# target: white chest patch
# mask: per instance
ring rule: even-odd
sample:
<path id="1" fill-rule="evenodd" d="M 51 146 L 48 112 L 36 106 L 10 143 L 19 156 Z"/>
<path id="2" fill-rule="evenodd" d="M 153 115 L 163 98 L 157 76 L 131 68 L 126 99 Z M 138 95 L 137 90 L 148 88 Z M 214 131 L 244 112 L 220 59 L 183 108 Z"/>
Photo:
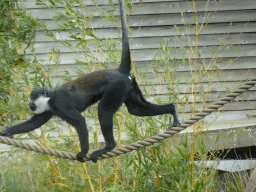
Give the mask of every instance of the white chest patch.
<path id="1" fill-rule="evenodd" d="M 41 97 L 37 98 L 34 102 L 34 103 L 36 106 L 36 110 L 33 112 L 36 114 L 40 114 L 46 111 L 49 111 L 50 110 L 50 106 L 48 102 L 50 98 L 46 97 Z"/>

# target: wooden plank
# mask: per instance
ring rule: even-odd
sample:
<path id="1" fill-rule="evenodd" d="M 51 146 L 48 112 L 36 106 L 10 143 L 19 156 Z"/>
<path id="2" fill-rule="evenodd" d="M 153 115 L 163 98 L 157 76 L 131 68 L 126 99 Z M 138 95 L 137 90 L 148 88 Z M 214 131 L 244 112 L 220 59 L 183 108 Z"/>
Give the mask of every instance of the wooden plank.
<path id="1" fill-rule="evenodd" d="M 255 132 L 256 128 L 255 121 L 251 120 L 253 122 L 251 123 L 246 124 L 249 120 L 248 118 L 246 119 L 240 119 L 228 121 L 218 122 L 213 122 L 211 131 L 206 129 L 203 131 L 198 132 L 198 136 L 197 138 L 199 142 L 202 138 L 203 139 L 208 150 L 211 151 L 224 149 L 237 148 L 243 147 L 252 146 L 256 145 L 255 138 Z M 172 138 L 173 142 L 179 142 L 180 139 L 184 137 L 184 132 L 189 132 L 189 143 L 191 140 L 191 143 L 194 136 L 193 135 L 193 131 L 189 128 L 184 131 L 183 131 Z M 219 126 L 220 128 L 223 124 L 227 124 L 228 128 L 222 129 L 218 129 Z"/>
<path id="2" fill-rule="evenodd" d="M 197 107 L 198 109 L 198 107 L 202 108 L 204 104 L 205 105 L 208 106 L 208 105 L 213 103 L 219 100 L 227 95 L 229 93 L 221 92 L 217 93 L 213 93 L 209 92 L 208 94 L 207 92 L 207 96 L 205 96 L 200 93 L 196 94 L 196 99 L 194 100 L 194 95 L 188 93 L 184 95 L 185 94 L 181 94 L 175 95 L 178 99 L 174 102 L 181 104 L 179 105 L 184 105 L 188 107 L 189 108 L 191 108 L 193 103 L 196 101 Z M 248 103 L 252 102 L 252 103 L 256 102 L 256 92 L 254 91 L 247 91 L 240 96 L 235 99 L 234 100 L 230 105 L 234 106 L 233 107 L 232 110 L 240 110 L 239 106 L 237 106 L 237 109 L 235 109 L 238 102 L 243 103 L 243 102 Z M 165 104 L 169 99 L 169 92 L 171 97 L 173 95 L 169 90 L 166 95 L 162 94 L 152 95 L 153 94 L 148 95 L 144 95 L 146 99 L 148 99 L 151 101 L 161 101 Z M 254 107 L 256 107 L 253 103 Z M 185 110 L 187 109 L 186 107 Z M 184 111 L 187 112 L 189 111 Z"/>
<path id="3" fill-rule="evenodd" d="M 242 102 L 233 102 L 227 106 L 226 106 L 219 111 L 237 111 L 250 110 L 254 110 L 256 107 L 256 101 L 244 101 Z M 181 107 L 178 104 L 177 106 L 178 110 L 182 113 L 189 113 L 193 111 L 194 109 L 191 104 L 189 105 L 187 104 Z M 208 103 L 204 106 L 203 104 L 199 103 L 196 104 L 196 110 L 194 111 L 199 112 L 201 111 L 206 107 L 211 105 Z M 164 100 L 165 102 L 162 103 L 166 103 L 166 101 L 167 100 Z"/>
<path id="4" fill-rule="evenodd" d="M 158 26 L 150 27 L 144 26 L 146 27 L 133 28 L 131 25 L 132 31 L 131 37 L 151 37 L 158 36 L 156 37 L 163 36 L 169 36 L 190 35 L 195 35 L 196 29 L 195 25 L 185 26 L 182 24 L 177 26 L 180 32 L 180 34 L 178 33 L 176 28 L 172 25 L 166 26 Z M 233 22 L 232 21 L 232 25 L 229 23 L 211 23 L 209 24 L 201 31 L 199 36 L 203 34 L 216 34 L 229 33 L 227 34 L 233 33 L 254 32 L 255 32 L 255 30 L 256 22 L 243 23 Z M 114 30 L 111 31 L 114 32 Z"/>
<path id="5" fill-rule="evenodd" d="M 208 103 L 217 101 L 226 96 L 229 93 L 223 92 L 207 92 L 207 90 L 204 91 L 208 94 L 202 95 L 201 93 L 197 93 L 196 98 L 196 103 L 200 103 L 204 102 Z M 244 93 L 240 96 L 235 99 L 234 101 L 256 101 L 256 91 L 254 90 L 252 91 L 248 91 Z M 147 92 L 148 94 L 144 97 L 153 99 L 161 98 L 161 100 L 168 100 L 168 94 L 171 93 L 170 95 L 173 95 L 170 91 L 166 90 L 166 92 L 163 90 L 164 91 L 154 94 L 153 90 L 152 92 Z M 176 95 L 178 99 L 178 102 L 183 102 L 190 103 L 190 104 L 194 102 L 194 98 L 195 98 L 193 94 L 189 94 L 189 92 L 185 94 L 180 94 Z"/>
<path id="6" fill-rule="evenodd" d="M 255 114 L 255 110 L 245 110 L 241 111 L 238 110 L 234 111 L 228 111 L 218 112 L 214 112 L 202 119 L 204 123 L 204 124 L 201 124 L 201 126 L 205 127 L 205 124 L 207 125 L 208 124 L 211 122 L 217 122 L 215 123 L 219 125 L 210 127 L 210 130 L 208 128 L 208 132 L 209 131 L 221 129 L 230 128 L 234 127 L 237 123 L 234 122 L 233 125 L 227 127 L 227 125 L 224 127 L 225 121 L 230 122 L 226 124 L 232 123 L 232 121 L 237 120 L 239 123 L 239 120 L 245 120 L 247 119 L 248 121 L 240 122 L 238 127 L 244 127 L 247 125 L 249 124 L 249 126 L 254 125 L 252 124 L 256 125 L 255 123 L 251 123 L 251 122 L 255 122 L 255 118 L 254 117 L 250 117 L 251 114 Z M 183 121 L 189 119 L 191 116 L 192 115 L 190 111 L 190 113 L 184 113 L 180 111 L 178 111 L 180 119 Z M 189 128 L 189 129 L 184 132 L 193 132 L 193 129 Z M 223 123 L 223 127 L 219 126 Z M 244 124 L 244 126 L 242 126 L 240 125 L 243 124 Z"/>
<path id="7" fill-rule="evenodd" d="M 146 27 L 132 28 L 132 32 L 130 35 L 131 38 L 142 37 L 155 37 L 174 36 L 178 38 L 182 35 L 194 35 L 196 30 L 195 29 L 195 25 L 190 26 L 185 28 L 185 25 L 178 25 L 179 30 L 181 34 L 179 34 L 177 30 L 172 26 L 162 26 Z M 256 22 L 244 23 L 234 23 L 233 21 L 232 25 L 225 23 L 208 24 L 200 34 L 200 35 L 209 34 L 216 34 L 214 35 L 225 33 L 225 34 L 238 33 L 246 33 L 255 32 Z M 120 29 L 116 28 L 108 28 L 104 29 L 99 28 L 93 30 L 95 36 L 101 39 L 110 38 L 119 38 L 121 34 Z M 63 31 L 52 31 L 54 35 L 57 40 L 73 40 L 69 37 L 71 32 Z M 39 30 L 36 34 L 36 42 L 54 41 L 49 37 L 45 36 L 45 33 Z M 90 37 L 86 36 L 85 39 L 93 39 Z"/>
<path id="8" fill-rule="evenodd" d="M 167 39 L 170 45 L 178 48 L 181 47 L 195 47 L 196 37 L 191 35 L 188 41 L 188 37 L 181 36 L 177 37 L 173 36 L 140 38 L 132 38 L 130 41 L 130 48 L 131 50 L 159 48 L 161 43 L 164 45 Z M 244 33 L 242 34 L 233 34 L 221 35 L 217 34 L 213 35 L 201 35 L 197 37 L 197 46 L 201 46 L 222 45 L 220 44 L 227 45 L 252 44 L 256 44 L 256 33 Z M 36 54 L 50 52 L 51 48 L 57 49 L 61 52 L 74 52 L 71 49 L 63 45 L 58 42 L 51 42 L 53 43 L 45 42 L 37 42 L 34 44 L 35 52 Z M 95 44 L 93 40 L 87 40 L 87 47 L 92 51 L 96 51 Z M 77 41 L 70 41 L 71 47 L 75 50 L 79 52 L 80 48 L 76 46 L 79 42 Z M 121 42 L 116 40 L 116 47 L 121 50 Z M 27 54 L 31 54 L 31 52 L 28 48 Z"/>
<path id="9" fill-rule="evenodd" d="M 45 8 L 46 7 L 42 5 L 38 5 L 34 4 L 37 2 L 34 0 L 26 0 L 22 3 L 26 8 L 30 9 L 34 9 L 33 8 L 37 9 L 41 8 Z M 146 3 L 150 2 L 154 2 L 157 0 L 133 0 L 133 3 L 137 4 L 143 2 L 143 3 L 147 2 Z M 83 4 L 86 6 L 91 6 L 95 4 L 91 1 L 93 0 L 83 0 Z M 99 5 L 107 5 L 108 3 L 108 1 L 104 0 L 95 0 L 95 2 Z M 187 0 L 159 0 L 159 2 L 180 2 L 185 1 Z M 50 5 L 52 5 L 47 1 L 49 0 L 41 0 L 49 6 Z M 115 4 L 117 4 L 118 1 L 117 0 L 113 0 L 111 1 Z M 202 1 L 206 1 L 204 0 L 199 0 Z M 188 0 L 190 1 L 192 0 Z M 60 5 L 59 7 L 61 7 Z"/>
<path id="10" fill-rule="evenodd" d="M 236 89 L 240 86 L 244 84 L 246 82 L 212 82 L 211 84 L 207 83 L 201 83 L 201 82 L 197 84 L 197 91 L 196 89 L 197 97 L 199 94 L 199 96 L 203 93 L 208 93 L 207 97 L 212 97 L 213 94 L 216 98 L 212 99 L 211 100 L 211 101 L 215 101 L 219 98 L 216 97 L 223 97 L 227 95 L 228 94 L 227 90 L 231 90 L 232 91 Z M 157 84 L 153 86 L 154 87 L 147 85 L 142 85 L 143 87 L 143 92 L 144 94 L 146 90 L 147 95 L 151 95 L 151 94 L 155 95 L 159 95 L 167 93 L 173 92 L 175 93 L 172 94 L 176 94 L 175 91 L 176 92 L 181 95 L 185 93 L 186 94 L 192 93 L 191 92 L 190 87 L 192 87 L 187 84 L 169 85 L 157 85 Z M 255 86 L 250 89 L 252 91 L 248 91 L 248 93 L 245 93 L 241 94 L 243 95 L 238 97 L 238 99 L 243 100 L 247 100 L 247 99 L 251 100 L 255 100 L 256 98 L 254 95 L 255 94 L 256 86 Z M 174 91 L 168 88 L 168 86 L 172 87 Z M 248 94 L 252 94 L 249 96 L 243 96 L 244 95 L 243 94 L 248 95 Z"/>
<path id="11" fill-rule="evenodd" d="M 161 14 L 186 13 L 191 13 L 195 12 L 193 2 L 153 2 L 151 3 L 145 3 L 137 5 L 134 5 L 133 9 L 128 15 L 142 15 Z M 238 0 L 236 1 L 232 1 L 232 3 L 229 1 L 211 1 L 207 2 L 203 1 L 195 2 L 195 6 L 198 12 L 221 11 L 247 10 L 256 9 L 256 2 L 249 0 L 242 1 Z M 118 16 L 120 15 L 119 10 L 114 10 L 115 8 L 111 6 L 105 6 L 107 5 L 97 8 L 94 6 L 88 6 L 86 7 L 88 15 L 92 15 L 97 17 L 102 15 L 101 8 L 105 9 L 107 11 L 114 11 L 114 15 Z M 32 9 L 31 12 L 32 16 L 39 19 L 52 19 L 56 13 L 47 8 L 43 9 Z M 118 8 L 118 6 L 115 7 Z"/>
<path id="12" fill-rule="evenodd" d="M 185 1 L 177 2 L 159 2 L 147 3 L 145 2 L 141 5 L 135 5 L 134 8 L 135 11 L 132 12 L 132 15 L 135 14 L 139 15 L 144 14 L 146 15 L 151 14 L 160 14 L 175 13 L 179 13 L 181 12 L 186 13 L 195 12 L 194 8 L 192 7 L 196 7 L 197 12 L 219 11 L 226 10 L 224 11 L 239 10 L 256 9 L 256 2 L 251 0 L 242 1 L 242 2 L 238 0 L 233 0 L 232 2 L 230 1 L 191 1 L 183 2 Z"/>
<path id="13" fill-rule="evenodd" d="M 210 80 L 208 76 L 209 75 L 204 76 L 200 81 L 202 83 L 207 83 L 212 82 L 219 83 L 234 82 L 243 81 L 247 79 L 251 79 L 255 77 L 256 71 L 256 69 L 252 69 L 250 70 L 224 70 L 220 73 L 218 73 L 211 78 Z M 179 84 L 184 84 L 188 87 L 188 82 L 191 77 L 191 73 L 189 72 L 177 72 L 172 74 L 175 75 L 175 82 L 179 82 Z M 145 85 L 149 83 L 149 82 L 153 84 L 158 84 L 159 80 L 157 76 L 153 74 L 147 74 L 146 79 L 147 77 L 147 82 L 145 82 L 144 78 L 140 78 L 140 76 L 137 77 L 137 80 L 140 85 Z M 64 82 L 58 74 L 53 80 L 53 84 L 59 83 L 63 83 Z M 74 75 L 72 77 L 77 79 L 78 75 Z M 164 84 L 167 83 L 163 81 L 160 83 Z M 160 72 L 159 74 L 160 78 L 162 75 Z"/>
<path id="14" fill-rule="evenodd" d="M 255 64 L 256 57 L 244 57 L 240 58 L 223 58 L 219 61 L 217 63 L 215 62 L 211 59 L 205 59 L 203 60 L 197 59 L 196 64 L 197 62 L 197 69 L 206 70 L 211 70 L 215 71 L 218 70 L 222 71 L 223 70 L 227 70 L 252 69 L 256 69 L 256 62 Z M 47 69 L 51 69 L 56 74 L 60 75 L 60 76 L 64 75 L 63 70 L 64 69 L 65 69 L 69 72 L 71 76 L 75 76 L 78 69 L 84 72 L 84 73 L 88 73 L 90 72 L 87 67 L 82 65 L 76 64 L 70 64 L 64 65 L 64 64 L 60 66 L 50 65 L 45 65 L 43 66 Z M 170 69 L 168 70 L 172 71 L 174 70 L 177 72 L 194 72 L 195 70 L 195 66 L 194 64 L 188 65 L 189 61 L 187 60 L 186 59 L 187 64 L 183 64 L 183 60 L 176 60 L 174 63 L 170 61 Z M 152 66 L 151 61 L 146 61 L 142 62 L 138 62 L 134 63 L 135 68 L 138 72 L 149 73 L 154 73 L 154 70 Z M 163 72 L 165 65 L 165 64 L 159 62 L 157 65 L 157 68 L 159 72 Z M 99 63 L 95 63 L 96 65 L 94 69 L 94 71 L 103 69 L 103 68 Z M 114 63 L 108 64 L 108 68 L 116 68 L 118 64 Z M 231 64 L 230 62 L 231 60 L 235 61 Z"/>
<path id="15" fill-rule="evenodd" d="M 219 70 L 230 69 L 228 70 L 237 69 L 235 70 L 242 69 L 252 69 L 256 68 L 256 57 L 251 56 L 253 57 L 242 57 L 236 58 L 238 57 L 219 58 L 215 63 L 216 58 L 202 59 L 196 59 L 196 64 L 198 68 L 198 69 L 211 70 Z M 194 67 L 196 66 L 192 63 L 190 67 L 190 62 L 189 60 L 185 60 L 185 65 L 182 60 L 177 59 L 175 62 L 170 61 L 170 70 L 183 71 L 188 71 L 192 72 L 195 71 Z M 136 62 L 134 67 L 138 70 L 143 72 L 154 73 L 154 71 L 152 67 L 151 61 L 144 61 L 140 62 Z M 157 69 L 161 72 L 164 72 L 163 71 L 165 64 L 164 64 L 159 61 L 158 61 L 156 65 L 160 69 Z M 72 65 L 68 65 L 65 67 L 72 68 Z"/>
<path id="16" fill-rule="evenodd" d="M 210 46 L 208 47 L 199 47 L 197 48 L 198 52 L 199 53 L 201 58 L 205 58 L 234 57 L 238 56 L 237 57 L 241 56 L 246 57 L 255 56 L 255 45 L 245 45 L 237 46 L 239 45 L 235 45 L 231 47 Z M 134 61 L 139 61 L 157 59 L 160 57 L 155 54 L 157 50 L 153 49 L 147 49 L 142 51 L 138 50 L 131 50 L 132 56 L 133 54 Z M 169 55 L 171 58 L 182 59 L 181 52 L 179 49 L 172 49 L 172 50 Z M 184 57 L 187 58 L 191 58 L 193 54 L 191 51 L 192 49 L 194 52 L 194 48 L 187 48 L 189 49 L 184 48 Z M 240 50 L 240 52 L 238 52 L 238 47 Z M 160 51 L 158 50 L 158 52 L 162 52 Z"/>
<path id="17" fill-rule="evenodd" d="M 195 24 L 194 17 L 194 13 L 185 13 L 182 20 L 181 14 L 176 14 L 172 14 L 150 15 L 143 15 L 129 16 L 128 21 L 129 19 L 128 26 L 132 27 L 157 26 L 166 26 L 181 25 L 185 23 Z M 199 24 L 204 23 L 214 23 L 241 22 L 245 21 L 247 22 L 256 20 L 255 10 L 245 10 L 247 11 L 239 10 L 229 11 L 209 12 L 205 16 L 205 13 L 198 13 L 197 18 Z M 111 28 L 116 27 L 116 24 L 101 18 L 96 17 L 91 20 L 89 27 L 94 29 L 97 28 Z M 58 28 L 56 21 L 50 20 L 45 20 L 46 25 L 49 30 L 57 30 Z M 63 21 L 59 21 L 58 24 L 63 25 Z"/>
<path id="18" fill-rule="evenodd" d="M 239 81 L 243 80 L 250 79 L 254 78 L 256 73 L 256 69 L 252 69 L 250 70 L 223 70 L 221 73 L 217 72 L 211 76 L 210 75 L 211 73 L 204 76 L 200 76 L 200 74 L 196 74 L 199 76 L 197 78 L 201 77 L 200 78 L 200 82 L 230 82 Z M 190 77 L 192 79 L 194 78 L 194 74 L 192 74 L 189 72 L 174 72 L 176 73 L 172 73 L 168 74 L 171 76 L 175 76 L 175 82 L 184 83 L 190 82 L 189 81 Z M 153 82 L 159 83 L 158 78 L 156 75 L 152 74 L 149 74 L 145 77 L 149 80 L 146 81 L 150 82 L 155 83 Z M 145 83 L 145 80 L 141 79 L 138 76 L 138 82 L 143 83 L 143 80 Z M 159 73 L 159 76 L 162 76 L 162 73 Z"/>
<path id="19" fill-rule="evenodd" d="M 255 45 L 251 45 L 238 45 L 221 47 L 221 46 L 198 47 L 198 54 L 200 54 L 201 59 L 217 58 L 242 57 L 255 57 Z M 88 54 L 93 57 L 86 58 L 84 55 L 77 53 L 62 52 L 59 56 L 60 64 L 74 64 L 77 59 L 83 61 L 103 62 L 107 60 L 108 56 L 107 53 L 99 52 L 92 52 L 91 54 L 89 50 Z M 143 50 L 131 50 L 132 57 L 134 62 L 146 61 L 150 61 L 153 59 L 159 60 L 159 53 L 162 54 L 162 50 L 156 49 L 147 49 Z M 45 54 L 37 54 L 37 58 L 41 61 L 41 64 L 56 64 L 53 60 L 48 62 L 49 56 Z M 167 55 L 171 58 L 182 59 L 181 52 L 179 48 L 175 48 Z M 192 59 L 192 55 L 191 51 L 195 48 L 184 48 L 182 52 L 185 53 L 184 56 L 185 59 Z M 28 55 L 28 57 L 33 59 L 33 55 Z"/>
<path id="20" fill-rule="evenodd" d="M 201 133 L 202 134 L 205 132 L 210 133 L 214 133 L 212 132 L 219 133 L 223 131 L 221 130 L 225 130 L 230 132 L 234 132 L 234 130 L 239 132 L 243 130 L 246 132 L 247 131 L 249 131 L 245 129 L 249 129 L 250 134 L 252 134 L 251 136 L 255 135 L 253 129 L 255 130 L 256 126 L 256 119 L 252 118 L 248 118 L 246 117 L 242 118 L 242 117 L 238 115 L 238 119 L 234 119 L 228 120 L 225 119 L 219 120 L 218 121 L 213 119 L 209 121 L 201 122 L 200 128 L 198 130 L 194 130 L 194 127 L 192 126 L 189 127 L 185 130 L 180 132 L 179 134 L 189 133 L 193 133 L 195 131 L 200 134 Z M 242 111 L 237 112 L 227 112 L 225 113 L 233 114 L 237 113 L 238 114 L 242 114 Z M 218 144 L 220 148 L 221 143 L 222 145 L 223 143 L 223 141 L 219 140 L 217 146 Z M 252 146 L 250 145 L 243 145 L 246 146 Z M 249 133 L 245 134 L 248 135 L 248 134 Z"/>

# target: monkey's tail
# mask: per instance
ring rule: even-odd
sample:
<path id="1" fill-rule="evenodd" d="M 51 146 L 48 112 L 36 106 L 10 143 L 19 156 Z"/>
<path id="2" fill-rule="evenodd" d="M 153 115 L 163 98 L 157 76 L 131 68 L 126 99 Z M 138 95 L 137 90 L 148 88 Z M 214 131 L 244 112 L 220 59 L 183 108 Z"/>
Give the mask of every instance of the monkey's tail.
<path id="1" fill-rule="evenodd" d="M 120 8 L 121 19 L 122 31 L 122 52 L 121 63 L 118 69 L 119 69 L 120 72 L 124 74 L 130 74 L 131 68 L 131 62 L 130 53 L 129 42 L 127 26 L 127 22 L 126 18 L 125 9 L 124 0 L 119 0 Z"/>

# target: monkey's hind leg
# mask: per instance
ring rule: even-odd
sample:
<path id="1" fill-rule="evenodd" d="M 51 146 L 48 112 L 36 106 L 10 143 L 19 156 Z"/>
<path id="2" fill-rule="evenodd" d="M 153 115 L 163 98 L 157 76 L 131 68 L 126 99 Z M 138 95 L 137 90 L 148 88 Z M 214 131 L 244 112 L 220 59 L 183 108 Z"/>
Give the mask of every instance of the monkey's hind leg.
<path id="1" fill-rule="evenodd" d="M 174 119 L 174 120 L 173 124 L 168 126 L 168 130 L 172 129 L 171 128 L 181 124 L 179 120 L 175 104 L 172 103 L 163 105 L 154 104 L 150 102 L 146 101 L 142 94 L 142 93 L 138 86 L 136 82 L 135 81 L 132 92 L 130 91 L 125 102 L 126 105 L 130 114 L 137 116 L 155 116 L 165 114 L 172 114 Z"/>
<path id="2" fill-rule="evenodd" d="M 105 92 L 99 103 L 98 108 L 98 116 L 102 132 L 106 145 L 104 148 L 93 152 L 90 156 L 90 158 L 93 162 L 97 162 L 99 156 L 115 148 L 116 144 L 113 132 L 113 116 L 115 113 L 117 111 L 124 101 L 125 97 L 127 93 L 126 87 L 124 82 L 120 81 L 115 83 L 115 85 L 113 85 L 107 90 Z"/>

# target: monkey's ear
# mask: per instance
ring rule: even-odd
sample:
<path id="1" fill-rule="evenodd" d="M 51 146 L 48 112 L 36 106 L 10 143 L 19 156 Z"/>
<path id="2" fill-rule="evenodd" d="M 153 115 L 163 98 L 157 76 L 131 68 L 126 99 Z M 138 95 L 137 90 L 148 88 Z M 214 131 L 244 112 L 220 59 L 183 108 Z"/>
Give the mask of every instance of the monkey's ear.
<path id="1" fill-rule="evenodd" d="M 42 90 L 40 94 L 40 96 L 46 97 L 46 90 Z"/>

